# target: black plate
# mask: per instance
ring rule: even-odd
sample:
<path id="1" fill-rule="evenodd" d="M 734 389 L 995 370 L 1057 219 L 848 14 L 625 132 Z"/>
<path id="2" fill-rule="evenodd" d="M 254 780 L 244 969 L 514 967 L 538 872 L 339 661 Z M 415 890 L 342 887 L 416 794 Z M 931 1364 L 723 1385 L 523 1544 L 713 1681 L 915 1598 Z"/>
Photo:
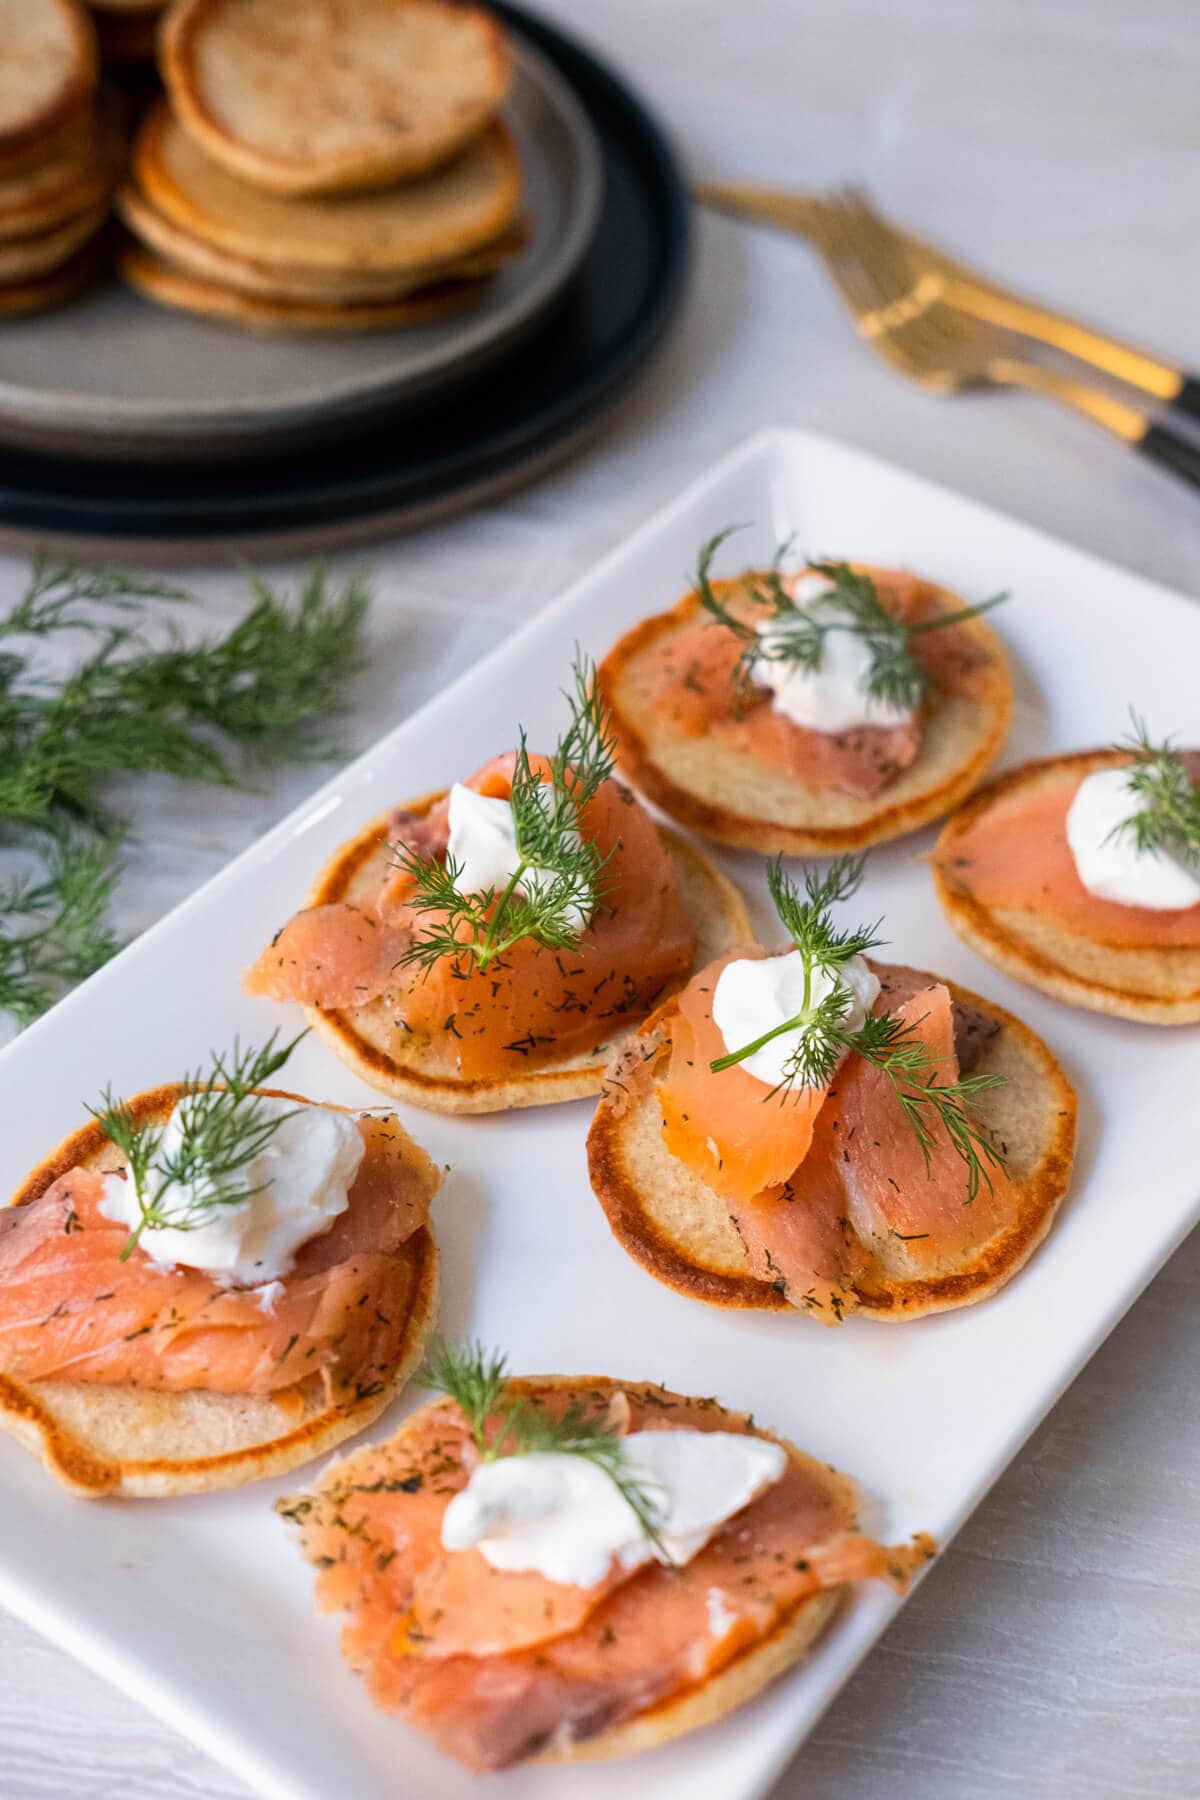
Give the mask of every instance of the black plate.
<path id="1" fill-rule="evenodd" d="M 220 465 L 105 464 L 10 451 L 0 452 L 0 534 L 22 542 L 42 537 L 145 550 L 159 544 L 216 548 L 220 541 L 238 539 L 242 547 L 291 548 L 394 531 L 493 497 L 531 478 L 567 453 L 644 364 L 678 307 L 688 266 L 689 216 L 686 190 L 675 158 L 650 116 L 616 75 L 570 38 L 516 6 L 495 9 L 549 59 L 571 84 L 597 132 L 604 160 L 606 189 L 601 221 L 583 267 L 548 324 L 484 379 L 458 388 L 444 406 L 398 428 L 386 423 L 318 450 Z"/>

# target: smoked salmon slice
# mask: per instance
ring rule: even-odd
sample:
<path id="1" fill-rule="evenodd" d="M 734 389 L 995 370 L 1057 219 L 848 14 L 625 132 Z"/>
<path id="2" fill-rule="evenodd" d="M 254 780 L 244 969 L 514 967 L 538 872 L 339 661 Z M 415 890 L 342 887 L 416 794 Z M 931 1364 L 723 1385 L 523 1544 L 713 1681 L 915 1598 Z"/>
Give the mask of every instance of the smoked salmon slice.
<path id="1" fill-rule="evenodd" d="M 839 1169 L 848 1217 L 861 1242 L 921 1246 L 909 1254 L 921 1262 L 932 1262 L 987 1240 L 1015 1215 L 1016 1201 L 1008 1178 L 1000 1166 L 985 1164 L 986 1175 L 972 1198 L 965 1167 L 944 1127 L 928 1119 L 932 1141 L 924 1148 L 904 1113 L 900 1090 L 887 1074 L 856 1056 L 850 1056 L 833 1083 L 826 1103 L 831 1113 L 831 1133 L 840 1143 Z M 930 1077 L 938 1086 L 951 1086 L 959 1077 L 951 996 L 944 984 L 933 984 L 896 1007 L 894 1015 L 911 1028 L 929 1053 Z"/>
<path id="2" fill-rule="evenodd" d="M 279 1504 L 279 1510 L 297 1525 L 304 1553 L 316 1567 L 318 1606 L 348 1611 L 342 1646 L 378 1703 L 426 1730 L 441 1748 L 474 1770 L 504 1768 L 551 1745 L 585 1739 L 699 1684 L 770 1634 L 812 1593 L 862 1576 L 882 1578 L 901 1588 L 933 1548 L 926 1539 L 888 1550 L 855 1531 L 855 1485 L 826 1466 L 793 1452 L 782 1477 L 724 1525 L 692 1561 L 677 1570 L 647 1564 L 610 1587 L 558 1592 L 536 1575 L 517 1612 L 507 1616 L 497 1596 L 505 1585 L 477 1553 L 442 1551 L 439 1524 L 450 1499 L 468 1480 L 476 1453 L 458 1407 L 442 1400 L 422 1409 L 390 1442 L 354 1453 L 330 1467 L 313 1492 Z M 651 1387 L 627 1390 L 630 1429 L 748 1430 L 749 1424 L 709 1401 L 690 1401 Z M 453 1635 L 437 1652 L 437 1617 L 429 1613 L 429 1639 L 413 1641 L 411 1617 L 415 1599 L 436 1593 L 455 1596 Z M 540 1641 L 531 1641 L 537 1583 L 549 1608 Z M 565 1408 L 569 1395 L 560 1386 L 537 1396 L 546 1407 Z M 597 1412 L 609 1404 L 610 1392 L 584 1390 Z M 438 1571 L 460 1557 L 463 1573 L 450 1581 Z"/>
<path id="3" fill-rule="evenodd" d="M 320 1373 L 333 1388 L 365 1392 L 392 1372 L 405 1336 L 420 1265 L 404 1254 L 404 1245 L 427 1222 L 429 1197 L 436 1183 L 428 1160 L 389 1117 L 365 1117 L 359 1123 L 367 1148 L 345 1210 L 327 1231 L 304 1244 L 275 1298 L 253 1289 L 222 1288 L 199 1270 L 158 1268 L 140 1248 L 120 1262 L 129 1231 L 99 1211 L 104 1179 L 92 1169 L 73 1168 L 57 1178 L 36 1200 L 0 1211 L 0 1371 L 19 1380 L 56 1379 L 175 1391 L 200 1389 L 223 1394 L 269 1394 Z"/>
<path id="4" fill-rule="evenodd" d="M 921 740 L 920 718 L 894 726 L 867 726 L 832 735 L 800 726 L 773 705 L 769 691 L 763 687 L 739 688 L 733 677 L 744 646 L 731 630 L 704 614 L 693 618 L 696 603 L 690 599 L 681 604 L 688 622 L 664 638 L 655 655 L 658 666 L 653 684 L 656 711 L 682 737 L 709 735 L 818 790 L 835 790 L 863 800 L 874 797 L 917 758 Z M 960 626 L 915 635 L 910 647 L 940 691 L 986 698 L 991 667 L 976 641 Z M 877 596 L 891 614 L 917 624 L 940 611 L 933 589 L 903 571 L 875 574 Z M 761 609 L 747 604 L 734 608 L 749 618 L 761 617 Z"/>
<path id="5" fill-rule="evenodd" d="M 523 938 L 483 972 L 469 958 L 444 958 L 426 972 L 398 963 L 405 947 L 438 918 L 411 906 L 412 879 L 401 871 L 385 880 L 371 905 L 319 907 L 299 914 L 282 931 L 247 976 L 248 990 L 326 1007 L 357 1005 L 385 996 L 411 1048 L 426 1049 L 468 1080 L 500 1076 L 592 1050 L 628 1021 L 639 1019 L 686 976 L 694 960 L 697 937 L 682 900 L 674 864 L 649 814 L 626 788 L 608 778 L 583 810 L 580 833 L 605 856 L 599 908 L 574 949 L 555 950 Z M 420 855 L 444 860 L 448 842 L 447 808 L 443 799 L 422 815 L 394 814 L 392 840 Z M 468 785 L 491 798 L 506 798 L 511 791 L 513 755 L 498 757 L 470 778 Z M 546 759 L 530 758 L 536 772 L 548 779 Z"/>
<path id="6" fill-rule="evenodd" d="M 673 1005 L 670 1018 L 671 1058 L 658 1088 L 666 1147 L 725 1200 L 755 1274 L 827 1324 L 835 1324 L 857 1307 L 855 1288 L 874 1250 L 906 1246 L 906 1260 L 919 1268 L 989 1239 L 1016 1215 L 1017 1197 L 1001 1166 L 984 1161 L 985 1174 L 972 1197 L 966 1167 L 941 1121 L 926 1118 L 930 1142 L 923 1146 L 907 1116 L 894 1080 L 852 1052 L 845 1057 L 829 1087 L 776 1095 L 737 1066 L 714 1074 L 709 1066 L 728 1048 L 712 1018 L 712 993 L 720 971 L 739 951 L 702 971 Z M 900 1019 L 927 1054 L 923 1081 L 949 1087 L 973 1067 L 997 1027 L 973 1009 L 956 1007 L 946 986 L 903 967 L 872 963 L 882 985 L 874 1010 Z"/>
<path id="7" fill-rule="evenodd" d="M 739 691 L 734 677 L 743 646 L 733 633 L 705 616 L 666 638 L 658 652 L 654 694 L 656 713 L 682 737 L 710 736 L 734 749 L 743 750 L 809 787 L 869 798 L 878 793 L 892 777 L 915 760 L 919 747 L 919 730 L 913 722 L 890 727 L 869 726 L 842 733 L 824 733 L 799 725 L 772 705 L 770 692 L 762 687 Z"/>
<path id="8" fill-rule="evenodd" d="M 1178 911 L 1159 911 L 1112 902 L 1093 895 L 1081 882 L 1066 835 L 1066 815 L 1082 778 L 1079 768 L 1066 765 L 1057 778 L 1014 783 L 973 810 L 973 816 L 953 826 L 933 854 L 942 878 L 990 909 L 1027 909 L 1097 943 L 1111 948 L 1200 947 L 1200 904 Z M 1200 775 L 1200 756 L 1189 756 L 1194 780 Z"/>
<path id="9" fill-rule="evenodd" d="M 809 1152 L 789 1177 L 759 1193 L 736 1200 L 726 1197 L 728 1208 L 748 1257 L 752 1272 L 775 1287 L 790 1302 L 828 1325 L 837 1324 L 858 1308 L 854 1280 L 863 1271 L 866 1260 L 849 1227 L 843 1179 L 843 1147 L 836 1115 L 828 1103 L 817 1113 Z"/>
<path id="10" fill-rule="evenodd" d="M 410 932 L 390 926 L 372 912 L 349 903 L 331 903 L 302 910 L 282 928 L 244 978 L 245 991 L 252 995 L 341 1009 L 366 1004 L 383 992 L 400 957 L 412 939 Z"/>
<path id="11" fill-rule="evenodd" d="M 537 1573 L 494 1570 L 477 1550 L 462 1550 L 440 1556 L 416 1575 L 410 1609 L 400 1625 L 396 1646 L 411 1654 L 443 1658 L 458 1655 L 494 1656 L 536 1646 L 577 1629 L 624 1576 L 617 1567 L 603 1580 L 586 1589 L 549 1581 Z"/>
<path id="12" fill-rule="evenodd" d="M 748 1200 L 786 1180 L 806 1156 L 825 1091 L 801 1088 L 776 1095 L 738 1066 L 713 1076 L 709 1064 L 725 1055 L 727 1047 L 712 1016 L 712 994 L 726 964 L 767 954 L 760 951 L 740 950 L 728 953 L 702 970 L 679 996 L 671 1018 L 671 1060 L 659 1091 L 666 1148 L 728 1201 Z"/>

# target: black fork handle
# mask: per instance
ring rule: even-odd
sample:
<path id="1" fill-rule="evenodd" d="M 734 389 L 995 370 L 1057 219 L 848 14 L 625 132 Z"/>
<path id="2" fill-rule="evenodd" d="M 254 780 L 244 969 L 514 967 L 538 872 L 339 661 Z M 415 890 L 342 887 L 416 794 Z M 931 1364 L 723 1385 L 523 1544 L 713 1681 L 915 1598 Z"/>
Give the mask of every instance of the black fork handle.
<path id="1" fill-rule="evenodd" d="M 1161 424 L 1150 423 L 1140 439 L 1135 440 L 1135 447 L 1140 453 L 1200 491 L 1200 441 L 1192 442 Z M 1200 383 L 1194 383 L 1196 415 L 1200 419 Z"/>
<path id="2" fill-rule="evenodd" d="M 1169 403 L 1170 410 L 1194 420 L 1200 421 L 1200 377 L 1185 374 L 1179 392 Z"/>

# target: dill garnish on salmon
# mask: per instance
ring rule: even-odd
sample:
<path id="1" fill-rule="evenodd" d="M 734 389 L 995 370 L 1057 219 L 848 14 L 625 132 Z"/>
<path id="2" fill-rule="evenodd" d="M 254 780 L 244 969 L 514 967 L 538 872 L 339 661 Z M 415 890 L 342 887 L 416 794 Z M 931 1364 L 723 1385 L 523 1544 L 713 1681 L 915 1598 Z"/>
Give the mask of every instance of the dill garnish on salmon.
<path id="1" fill-rule="evenodd" d="M 318 1607 L 346 1613 L 342 1649 L 377 1703 L 428 1734 L 441 1750 L 475 1770 L 501 1769 L 534 1756 L 568 1756 L 578 1743 L 603 1756 L 649 1747 L 723 1715 L 804 1656 L 835 1610 L 847 1583 L 877 1578 L 901 1590 L 934 1550 L 929 1538 L 887 1547 L 858 1531 L 855 1484 L 710 1398 L 690 1399 L 653 1385 L 585 1377 L 511 1378 L 503 1358 L 469 1344 L 440 1349 L 426 1377 L 443 1392 L 384 1442 L 335 1463 L 310 1490 L 277 1503 L 315 1569 Z M 637 1721 L 636 1743 L 621 1729 Z"/>
<path id="2" fill-rule="evenodd" d="M 329 865 L 338 897 L 308 907 L 284 926 L 247 976 L 248 991 L 278 1000 L 297 999 L 320 1015 L 347 1014 L 339 1036 L 366 1035 L 373 1049 L 355 1064 L 390 1091 L 438 1104 L 430 1090 L 440 1083 L 453 1110 L 455 1089 L 534 1080 L 539 1072 L 577 1064 L 582 1078 L 593 1053 L 599 1057 L 692 973 L 703 932 L 722 934 L 726 917 L 743 931 L 740 901 L 720 875 L 656 824 L 634 795 L 612 776 L 612 738 L 591 665 L 577 659 L 567 700 L 568 724 L 548 757 L 531 751 L 521 731 L 517 750 L 497 757 L 448 790 L 401 807 Z"/>
<path id="3" fill-rule="evenodd" d="M 714 960 L 657 1011 L 613 1069 L 588 1140 L 591 1181 L 618 1238 L 657 1277 L 710 1303 L 758 1307 L 793 1306 L 832 1326 L 858 1310 L 893 1319 L 970 1303 L 1007 1280 L 1040 1242 L 1067 1185 L 1074 1136 L 1075 1096 L 1045 1046 L 1018 1021 L 933 975 L 876 960 L 880 926 L 839 927 L 832 908 L 854 894 L 862 863 L 845 858 L 799 887 L 777 861 L 768 872 L 771 894 L 789 942 L 780 952 L 737 948 Z"/>
<path id="4" fill-rule="evenodd" d="M 106 1094 L 89 1127 L 67 1142 L 55 1165 L 0 1216 L 0 1372 L 21 1382 L 51 1380 L 174 1392 L 265 1396 L 318 1377 L 332 1396 L 387 1381 L 405 1336 L 412 1274 L 405 1246 L 427 1223 L 429 1199 L 438 1182 L 427 1159 L 393 1119 L 349 1114 L 260 1090 L 296 1047 L 271 1040 L 264 1047 L 214 1054 L 210 1070 L 130 1102 Z"/>

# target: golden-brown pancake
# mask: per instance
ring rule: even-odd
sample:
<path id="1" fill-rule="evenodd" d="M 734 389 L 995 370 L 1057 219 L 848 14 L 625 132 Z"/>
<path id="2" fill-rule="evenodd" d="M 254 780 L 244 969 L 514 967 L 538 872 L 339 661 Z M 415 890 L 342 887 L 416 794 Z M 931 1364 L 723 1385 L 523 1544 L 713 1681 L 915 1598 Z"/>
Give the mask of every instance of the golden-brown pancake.
<path id="1" fill-rule="evenodd" d="M 519 224 L 489 244 L 464 256 L 400 273 L 372 271 L 348 272 L 283 264 L 273 265 L 226 251 L 182 229 L 153 206 L 131 180 L 126 182 L 117 196 L 118 210 L 126 225 L 145 247 L 177 270 L 267 300 L 351 304 L 364 301 L 395 300 L 426 287 L 448 281 L 477 278 L 491 273 L 524 248 L 525 234 Z"/>
<path id="2" fill-rule="evenodd" d="M 347 271 L 375 270 L 401 272 L 465 254 L 491 241 L 512 225 L 520 207 L 520 172 L 514 145 L 504 128 L 495 123 L 455 161 L 421 181 L 391 190 L 332 199 L 280 197 L 257 189 L 214 162 L 190 139 L 163 103 L 150 112 L 139 131 L 133 154 L 133 172 L 144 195 L 159 212 L 184 230 L 234 254 L 255 260 Z"/>
<path id="3" fill-rule="evenodd" d="M 106 245 L 102 239 L 95 237 L 60 267 L 35 278 L 0 285 L 0 318 L 10 317 L 49 310 L 73 298 L 87 287 L 99 276 L 106 264 Z"/>
<path id="4" fill-rule="evenodd" d="M 0 177 L 0 241 L 39 235 L 104 203 L 118 178 L 123 147 L 118 104 L 112 96 L 104 96 L 87 131 L 59 157 L 34 168 Z"/>
<path id="5" fill-rule="evenodd" d="M 65 1488 L 84 1499 L 112 1495 L 151 1498 L 237 1486 L 291 1469 L 327 1452 L 374 1422 L 403 1388 L 419 1363 L 438 1307 L 438 1255 L 431 1225 L 427 1222 L 401 1247 L 408 1278 L 403 1298 L 407 1321 L 404 1339 L 386 1378 L 348 1396 L 333 1394 L 319 1376 L 267 1395 L 235 1395 L 198 1390 L 172 1391 L 60 1379 L 19 1380 L 0 1374 L 0 1430 L 17 1438 Z M 57 1177 L 75 1166 L 100 1170 L 120 1168 L 122 1159 L 94 1121 L 70 1136 L 27 1177 L 10 1204 L 35 1202 Z M 413 1177 L 429 1200 L 440 1186 L 440 1171 L 396 1122 L 396 1131 L 407 1140 Z M 177 1100 L 180 1089 L 173 1085 L 138 1094 L 130 1103 L 136 1117 L 166 1117 Z"/>
<path id="6" fill-rule="evenodd" d="M 600 1623 L 592 1658 L 581 1635 L 569 1650 L 571 1676 L 551 1675 L 550 1704 L 543 1712 L 526 1688 L 494 1740 L 512 1754 L 485 1761 L 574 1763 L 604 1760 L 650 1750 L 726 1716 L 807 1654 L 860 1579 L 883 1578 L 903 1592 L 912 1574 L 938 1552 L 924 1531 L 885 1551 L 861 1532 L 858 1483 L 710 1395 L 697 1400 L 653 1382 L 617 1381 L 602 1375 L 535 1375 L 506 1381 L 505 1401 L 533 1411 L 548 1405 L 561 1416 L 571 1399 L 589 1409 L 632 1407 L 642 1419 L 765 1438 L 786 1453 L 796 1505 L 782 1512 L 782 1529 L 797 1534 L 789 1545 L 773 1530 L 774 1553 L 755 1558 L 755 1512 L 744 1512 L 726 1540 L 731 1579 L 752 1597 L 757 1629 L 745 1617 L 702 1673 L 699 1656 L 683 1686 L 666 1677 L 672 1637 L 673 1587 L 681 1600 L 700 1571 L 697 1566 L 633 1578 L 653 1584 L 654 1596 L 641 1605 L 632 1586 L 609 1593 L 621 1616 Z M 382 1586 L 389 1570 L 405 1569 L 404 1586 L 420 1554 L 418 1532 L 429 1530 L 436 1547 L 440 1493 L 451 1494 L 463 1479 L 459 1448 L 446 1431 L 446 1402 L 433 1401 L 409 1416 L 390 1439 L 360 1447 L 322 1471 L 306 1492 L 283 1496 L 274 1509 L 295 1528 L 299 1548 L 318 1573 L 318 1610 L 344 1612 L 343 1650 L 376 1701 L 403 1714 L 401 1671 L 416 1664 L 417 1632 L 385 1631 L 394 1595 Z M 481 1706 L 514 1700 L 514 1684 L 552 1659 L 557 1646 L 547 1641 L 521 1651 L 482 1657 L 482 1667 L 463 1654 L 461 1668 Z M 644 1649 L 644 1685 L 636 1707 L 606 1704 L 606 1652 L 619 1643 L 616 1679 Z M 818 1576 L 788 1605 L 781 1593 L 768 1600 L 755 1566 L 798 1589 L 797 1574 Z M 716 1588 L 702 1576 L 709 1630 L 717 1637 Z M 414 1487 L 411 1475 L 433 1467 L 443 1480 Z M 368 1604 L 383 1628 L 370 1635 L 360 1627 Z M 820 1574 L 823 1544 L 844 1549 Z M 661 1791 L 652 1776 L 629 1789 L 652 1796 Z M 435 1702 L 421 1723 L 437 1737 Z M 804 1494 L 815 1501 L 810 1530 Z M 590 1785 L 566 1781 L 562 1793 Z M 441 1748 L 459 1754 L 447 1736 Z M 802 1548 L 815 1557 L 792 1559 Z"/>
<path id="7" fill-rule="evenodd" d="M 1200 947 L 1149 941 L 1142 944 L 1101 942 L 1057 918 L 1048 902 L 1011 907 L 984 903 L 971 891 L 969 873 L 959 874 L 962 839 L 995 808 L 1010 805 L 1015 798 L 1058 787 L 1065 776 L 1079 780 L 1098 770 L 1122 766 L 1128 759 L 1123 751 L 1109 749 L 1054 756 L 1023 764 L 994 778 L 945 823 L 931 859 L 935 891 L 952 929 L 977 953 L 1007 975 L 1067 1003 L 1147 1024 L 1186 1025 L 1200 1023 Z"/>
<path id="8" fill-rule="evenodd" d="M 682 735 L 659 706 L 656 685 L 663 649 L 705 616 L 698 594 L 692 591 L 668 611 L 642 619 L 619 639 L 600 664 L 599 686 L 612 715 L 618 746 L 618 761 L 628 778 L 670 817 L 716 841 L 769 854 L 836 855 L 906 835 L 950 811 L 978 785 L 1001 750 L 1012 714 L 1012 686 L 1002 643 L 983 618 L 971 618 L 962 626 L 991 675 L 987 690 L 976 696 L 934 691 L 924 713 L 920 750 L 914 762 L 868 798 L 810 786 L 789 772 L 761 760 L 750 748 L 723 742 L 708 731 Z M 943 611 L 957 612 L 964 603 L 948 590 L 926 583 Z M 713 582 L 714 590 L 727 605 L 738 598 L 745 579 Z"/>
<path id="9" fill-rule="evenodd" d="M 93 111 L 90 105 L 71 115 L 61 126 L 39 136 L 28 144 L 0 150 L 0 182 L 42 168 L 47 164 L 82 154 L 93 133 Z"/>
<path id="10" fill-rule="evenodd" d="M 481 280 L 447 281 L 398 298 L 344 303 L 314 300 L 279 300 L 245 292 L 180 270 L 136 244 L 129 244 L 119 255 L 119 270 L 129 285 L 148 299 L 167 306 L 223 322 L 268 332 L 346 334 L 427 324 L 474 303 L 482 291 Z"/>
<path id="11" fill-rule="evenodd" d="M 394 1006 L 386 995 L 365 1004 L 340 1008 L 305 1006 L 310 1025 L 371 1088 L 442 1113 L 485 1113 L 555 1103 L 594 1095 L 602 1091 L 607 1067 L 617 1048 L 632 1035 L 632 1028 L 619 1017 L 607 1042 L 529 1069 L 486 1077 L 464 1077 L 453 1062 L 410 1040 L 396 1025 Z M 680 895 L 697 937 L 694 968 L 700 968 L 735 945 L 753 942 L 753 930 L 743 897 L 730 880 L 692 842 L 661 825 L 658 832 L 675 868 Z M 392 813 L 374 819 L 329 858 L 307 895 L 306 906 L 358 904 L 377 894 L 391 864 Z M 403 803 L 405 812 L 420 817 L 444 797 L 444 791 L 422 795 Z"/>
<path id="12" fill-rule="evenodd" d="M 222 166 L 256 185 L 284 194 L 315 194 L 381 186 L 428 171 L 448 159 L 476 137 L 504 99 L 511 76 L 511 58 L 503 29 L 486 11 L 460 0 L 183 0 L 167 16 L 162 39 L 162 67 L 175 111 L 186 130 Z"/>
<path id="13" fill-rule="evenodd" d="M 107 216 L 107 204 L 101 204 L 43 233 L 6 242 L 0 241 L 0 284 L 28 282 L 60 268 L 100 230 Z"/>
<path id="14" fill-rule="evenodd" d="M 75 0 L 0 0 L 0 151 L 19 150 L 58 128 L 85 105 L 95 87 L 98 67 L 95 36 L 88 16 Z"/>
<path id="15" fill-rule="evenodd" d="M 588 1135 L 590 1180 L 618 1243 L 656 1279 L 693 1299 L 721 1307 L 804 1311 L 807 1302 L 788 1297 L 780 1283 L 762 1278 L 723 1199 L 665 1146 L 658 1090 L 670 1053 L 672 1021 L 679 1015 L 677 998 L 663 1004 L 613 1067 Z M 913 1267 L 905 1239 L 872 1248 L 868 1269 L 851 1283 L 858 1313 L 887 1322 L 902 1322 L 988 1299 L 1021 1269 L 1048 1233 L 1068 1186 L 1073 1160 L 1077 1105 L 1075 1093 L 1049 1048 L 1024 1023 L 991 1002 L 947 982 L 953 998 L 1000 1025 L 973 1073 L 999 1077 L 1001 1084 L 977 1097 L 977 1116 L 994 1141 L 1003 1146 L 1018 1202 L 1014 1217 L 993 1236 L 928 1268 Z M 798 1205 L 803 1205 L 803 1181 L 797 1181 Z"/>

